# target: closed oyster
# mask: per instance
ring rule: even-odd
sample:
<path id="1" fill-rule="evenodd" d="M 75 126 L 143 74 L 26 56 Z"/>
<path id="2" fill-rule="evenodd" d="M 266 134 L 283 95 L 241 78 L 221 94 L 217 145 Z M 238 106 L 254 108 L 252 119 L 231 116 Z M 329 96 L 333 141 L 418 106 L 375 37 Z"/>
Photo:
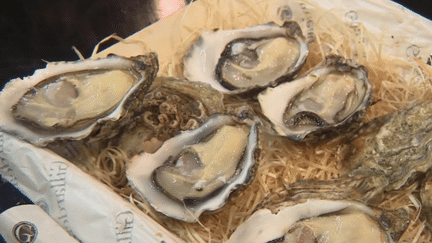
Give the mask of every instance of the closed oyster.
<path id="1" fill-rule="evenodd" d="M 336 56 L 329 56 L 323 63 L 302 77 L 288 83 L 283 83 L 273 88 L 269 88 L 258 95 L 258 98 L 262 112 L 270 121 L 275 132 L 282 136 L 286 136 L 295 140 L 301 141 L 307 138 L 320 137 L 326 133 L 340 130 L 351 122 L 358 119 L 364 115 L 371 96 L 372 88 L 367 76 L 367 71 L 365 67 L 357 64 L 353 61 Z"/>
<path id="2" fill-rule="evenodd" d="M 240 225 L 232 235 L 227 243 L 241 242 L 256 243 L 281 242 L 288 243 L 295 242 L 299 243 L 310 242 L 332 242 L 336 243 L 341 242 L 346 242 L 355 243 L 366 242 L 387 243 L 396 242 L 406 228 L 409 222 L 410 216 L 409 212 L 403 208 L 392 210 L 375 207 L 370 207 L 362 203 L 350 200 L 333 200 L 309 199 L 308 200 L 294 201 L 271 202 L 251 215 L 245 222 Z"/>
<path id="3" fill-rule="evenodd" d="M 298 197 L 307 198 L 319 188 L 324 191 L 332 198 L 338 197 L 339 199 L 354 198 L 361 201 L 376 204 L 382 202 L 384 193 L 399 190 L 417 181 L 420 175 L 429 173 L 432 166 L 432 122 L 432 101 L 428 100 L 401 110 L 387 116 L 378 118 L 364 125 L 360 130 L 368 129 L 373 130 L 364 147 L 357 151 L 355 155 L 347 160 L 350 166 L 348 173 L 338 178 L 326 181 L 308 180 L 303 180 L 290 185 L 291 197 Z M 423 183 L 422 200 L 426 202 L 427 207 L 432 204 L 427 201 L 431 198 L 427 194 L 430 190 L 430 183 L 431 173 Z"/>
<path id="4" fill-rule="evenodd" d="M 422 205 L 422 215 L 426 220 L 426 225 L 430 228 L 428 229 L 432 230 L 432 170 L 429 170 L 426 177 L 423 181 L 420 192 L 420 197 Z"/>
<path id="5" fill-rule="evenodd" d="M 308 48 L 299 26 L 296 22 L 288 21 L 281 26 L 271 23 L 249 27 L 244 29 L 226 30 L 203 31 L 200 37 L 191 47 L 188 53 L 184 59 L 184 74 L 186 78 L 192 81 L 198 81 L 208 83 L 214 88 L 224 93 L 236 94 L 243 93 L 252 93 L 283 81 L 288 80 L 296 75 L 305 62 L 308 52 Z"/>
<path id="6" fill-rule="evenodd" d="M 369 139 L 364 149 L 353 158 L 351 177 L 357 177 L 362 176 L 368 179 L 369 183 L 363 183 L 362 188 L 369 191 L 372 196 L 379 195 L 385 192 L 397 190 L 411 183 L 417 178 L 419 174 L 425 174 L 432 166 L 432 105 L 432 101 L 429 100 L 418 104 L 413 105 L 405 109 L 400 110 L 382 119 L 384 124 L 379 124 L 380 128 L 373 138 Z M 426 187 L 427 183 L 423 186 Z"/>
<path id="7" fill-rule="evenodd" d="M 224 112 L 223 95 L 209 85 L 168 77 L 157 77 L 148 91 L 144 96 L 140 106 L 135 109 L 124 130 L 116 140 L 113 145 L 119 147 L 131 156 L 143 151 L 152 153 L 166 140 L 176 135 L 181 131 L 196 129 L 213 114 Z"/>
<path id="8" fill-rule="evenodd" d="M 150 54 L 129 58 L 112 55 L 106 58 L 73 62 L 48 63 L 45 69 L 37 70 L 33 76 L 22 79 L 16 79 L 9 82 L 0 95 L 0 124 L 2 130 L 15 135 L 34 144 L 42 146 L 56 139 L 79 139 L 87 136 L 98 126 L 103 126 L 106 122 L 120 119 L 132 102 L 136 95 L 146 91 L 150 86 L 158 70 L 158 62 L 155 53 Z"/>
<path id="9" fill-rule="evenodd" d="M 214 115 L 205 123 L 197 129 L 184 132 L 179 135 L 168 140 L 154 154 L 144 153 L 132 158 L 132 162 L 127 169 L 127 176 L 134 189 L 156 210 L 170 217 L 189 222 L 195 222 L 201 213 L 208 210 L 215 210 L 223 206 L 232 192 L 242 186 L 248 183 L 252 176 L 257 159 L 258 145 L 258 133 L 257 122 L 247 119 L 239 123 L 235 117 L 224 115 Z"/>

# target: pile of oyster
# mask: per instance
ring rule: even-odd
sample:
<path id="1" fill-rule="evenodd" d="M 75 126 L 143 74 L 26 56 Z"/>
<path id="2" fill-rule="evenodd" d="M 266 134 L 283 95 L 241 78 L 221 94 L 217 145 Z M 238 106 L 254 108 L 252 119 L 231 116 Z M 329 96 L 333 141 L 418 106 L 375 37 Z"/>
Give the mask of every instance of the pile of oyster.
<path id="1" fill-rule="evenodd" d="M 263 133 L 285 137 L 299 143 L 321 141 L 328 138 L 361 132 L 365 126 L 361 121 L 370 103 L 372 91 L 367 69 L 354 61 L 338 56 L 328 56 L 322 63 L 305 72 L 300 72 L 308 56 L 308 46 L 297 22 L 287 21 L 281 26 L 271 23 L 234 30 L 204 30 L 184 58 L 184 75 L 187 80 L 170 77 L 157 77 L 158 67 L 157 53 L 153 53 L 129 58 L 112 55 L 102 59 L 71 62 L 49 63 L 45 69 L 36 71 L 33 76 L 10 81 L 0 95 L 0 129 L 37 146 L 46 146 L 75 163 L 83 163 L 80 149 L 96 144 L 100 146 L 113 145 L 122 148 L 130 159 L 126 172 L 129 182 L 139 195 L 155 210 L 170 217 L 187 222 L 196 222 L 202 212 L 216 210 L 224 206 L 232 194 L 246 187 L 252 180 L 259 164 L 260 138 Z M 251 237 L 247 242 L 356 242 L 363 242 L 366 236 L 373 242 L 396 242 L 411 220 L 409 211 L 404 209 L 391 210 L 378 207 L 379 197 L 385 192 L 399 189 L 409 182 L 410 177 L 428 171 L 431 166 L 432 124 L 422 122 L 431 120 L 432 104 L 427 102 L 366 125 L 377 127 L 378 132 L 364 151 L 355 159 L 350 173 L 331 181 L 300 181 L 288 186 L 279 200 L 263 202 L 253 215 L 235 231 L 229 242 L 246 242 L 243 237 Z M 430 186 L 425 182 L 423 198 L 429 197 Z M 428 213 L 432 206 L 425 204 Z"/>

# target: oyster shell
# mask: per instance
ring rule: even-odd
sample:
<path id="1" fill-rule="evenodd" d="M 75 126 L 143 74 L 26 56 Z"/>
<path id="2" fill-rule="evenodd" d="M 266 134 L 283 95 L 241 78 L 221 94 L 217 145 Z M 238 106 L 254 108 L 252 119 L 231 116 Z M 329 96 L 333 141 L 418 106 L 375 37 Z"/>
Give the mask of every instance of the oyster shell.
<path id="1" fill-rule="evenodd" d="M 397 190 L 406 184 L 410 177 L 414 176 L 418 173 L 424 173 L 431 168 L 432 164 L 431 158 L 432 154 L 431 146 L 432 144 L 432 122 L 432 101 L 426 101 L 419 104 L 415 104 L 408 108 L 400 110 L 387 117 L 383 126 L 381 126 L 377 134 L 368 143 L 365 149 L 354 158 L 352 167 L 354 168 L 353 174 L 365 174 L 374 175 L 382 177 L 385 182 L 382 186 L 385 191 Z"/>
<path id="2" fill-rule="evenodd" d="M 259 243 L 268 242 L 362 242 L 397 242 L 408 227 L 415 211 L 406 207 L 392 208 L 385 208 L 359 201 L 364 191 L 338 190 L 342 185 L 348 188 L 353 185 L 340 184 L 338 180 L 323 181 L 305 180 L 300 180 L 292 184 L 288 185 L 286 189 L 268 195 L 256 208 L 254 213 L 234 231 L 228 242 L 255 242 Z M 306 193 L 301 188 L 308 188 Z M 334 191 L 329 190 L 331 187 Z"/>
<path id="3" fill-rule="evenodd" d="M 214 115 L 205 123 L 197 129 L 184 132 L 179 135 L 168 140 L 154 154 L 144 153 L 132 158 L 132 162 L 127 169 L 127 176 L 131 184 L 135 189 L 155 210 L 173 218 L 194 223 L 202 212 L 208 210 L 215 210 L 223 206 L 232 192 L 242 186 L 248 183 L 253 174 L 257 158 L 258 146 L 258 122 L 247 119 L 239 123 L 235 117 L 224 115 Z"/>
<path id="4" fill-rule="evenodd" d="M 292 242 L 375 242 L 385 243 L 396 242 L 409 223 L 410 216 L 408 211 L 403 208 L 392 210 L 383 209 L 376 207 L 370 207 L 362 203 L 350 200 L 332 200 L 310 199 L 308 200 L 273 202 L 252 214 L 245 222 L 240 225 L 232 235 L 227 243 L 242 242 L 256 243 L 283 242 L 287 243 Z"/>
<path id="5" fill-rule="evenodd" d="M 350 165 L 349 172 L 336 179 L 327 181 L 305 180 L 290 184 L 290 193 L 298 197 L 307 198 L 318 188 L 322 191 L 326 190 L 331 198 L 345 196 L 370 203 L 380 203 L 385 192 L 395 191 L 413 183 L 420 178 L 419 175 L 427 173 L 432 168 L 431 151 L 432 140 L 432 101 L 429 100 L 398 111 L 390 115 L 373 120 L 365 125 L 362 129 L 377 130 L 371 137 L 366 137 L 367 141 L 364 147 L 352 157 L 348 157 L 347 161 Z M 426 179 L 423 186 L 423 192 L 430 190 Z M 425 201 L 430 197 L 424 195 Z"/>
<path id="6" fill-rule="evenodd" d="M 148 91 L 144 96 L 140 106 L 131 113 L 131 117 L 119 137 L 113 145 L 118 147 L 127 152 L 129 156 L 135 155 L 139 152 L 145 151 L 152 153 L 166 140 L 176 135 L 181 131 L 196 129 L 213 114 L 224 112 L 223 95 L 209 85 L 168 77 L 157 77 Z"/>
<path id="7" fill-rule="evenodd" d="M 224 93 L 236 94 L 245 92 L 252 93 L 271 85 L 288 80 L 296 75 L 305 62 L 308 52 L 308 48 L 299 26 L 296 22 L 288 21 L 281 26 L 271 23 L 249 27 L 244 29 L 226 30 L 203 31 L 200 37 L 191 47 L 184 59 L 184 76 L 191 81 L 198 81 L 208 83 L 214 88 Z"/>
<path id="8" fill-rule="evenodd" d="M 283 83 L 273 88 L 268 88 L 259 94 L 258 98 L 262 112 L 270 121 L 275 132 L 281 136 L 285 136 L 298 141 L 306 140 L 306 138 L 320 137 L 326 133 L 330 132 L 334 132 L 363 116 L 368 105 L 372 91 L 371 85 L 367 77 L 367 71 L 365 67 L 357 64 L 353 61 L 337 56 L 328 56 L 323 63 L 302 77 L 288 83 Z"/>
<path id="9" fill-rule="evenodd" d="M 368 179 L 367 183 L 363 183 L 362 188 L 369 191 L 370 196 L 367 198 L 376 198 L 384 192 L 396 190 L 416 182 L 422 175 L 427 174 L 422 183 L 420 194 L 423 207 L 422 213 L 426 218 L 427 225 L 432 228 L 432 198 L 430 195 L 431 191 L 432 143 L 432 101 L 428 100 L 398 111 L 382 119 L 384 123 L 380 128 L 378 132 L 373 138 L 369 140 L 364 150 L 355 157 L 353 161 L 353 170 L 349 175 L 358 177 L 362 176 Z"/>
<path id="10" fill-rule="evenodd" d="M 45 69 L 37 70 L 34 75 L 23 79 L 16 79 L 9 82 L 0 94 L 0 101 L 2 105 L 0 109 L 0 130 L 13 134 L 34 144 L 42 146 L 58 138 L 67 139 L 78 139 L 89 135 L 95 128 L 108 121 L 118 120 L 128 108 L 135 96 L 147 90 L 150 86 L 158 70 L 158 63 L 156 54 L 151 54 L 128 58 L 112 55 L 106 58 L 73 62 L 48 63 Z"/>
<path id="11" fill-rule="evenodd" d="M 432 170 L 429 170 L 427 173 L 425 178 L 422 183 L 420 193 L 420 197 L 422 205 L 422 215 L 425 219 L 426 223 L 430 230 L 432 230 Z"/>

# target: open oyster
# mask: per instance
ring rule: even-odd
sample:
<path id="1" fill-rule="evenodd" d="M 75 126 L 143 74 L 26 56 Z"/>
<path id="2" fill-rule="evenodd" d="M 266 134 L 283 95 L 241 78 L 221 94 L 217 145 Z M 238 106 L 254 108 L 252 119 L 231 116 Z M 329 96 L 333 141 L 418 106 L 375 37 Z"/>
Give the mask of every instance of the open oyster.
<path id="1" fill-rule="evenodd" d="M 409 212 L 403 208 L 391 210 L 374 207 L 370 207 L 360 202 L 345 200 L 331 200 L 309 199 L 309 200 L 274 202 L 258 210 L 247 219 L 244 223 L 240 225 L 232 235 L 227 243 L 243 242 L 254 243 L 282 242 L 286 243 L 323 242 L 341 243 L 344 242 L 357 243 L 364 242 L 387 243 L 396 242 L 408 225 L 410 217 Z"/>
<path id="2" fill-rule="evenodd" d="M 214 88 L 224 93 L 236 93 L 253 92 L 289 79 L 296 75 L 305 62 L 308 52 L 308 48 L 299 26 L 296 22 L 288 21 L 281 26 L 271 23 L 249 27 L 244 29 L 226 30 L 203 31 L 200 37 L 191 47 L 188 53 L 184 59 L 184 74 L 186 78 L 192 81 L 198 81 L 208 83 Z"/>
<path id="3" fill-rule="evenodd" d="M 415 211 L 406 207 L 392 208 L 386 208 L 368 204 L 360 200 L 367 191 L 357 190 L 354 182 L 341 184 L 339 180 L 322 181 L 308 180 L 300 180 L 288 185 L 286 189 L 268 195 L 257 207 L 256 211 L 243 223 L 239 226 L 229 239 L 228 243 L 239 242 L 254 242 L 258 243 L 281 242 L 287 243 L 292 242 L 335 242 L 375 242 L 384 243 L 397 242 L 408 227 Z M 349 187 L 354 187 L 355 193 Z"/>
<path id="4" fill-rule="evenodd" d="M 150 86 L 158 70 L 158 62 L 155 53 L 129 58 L 112 55 L 106 58 L 73 62 L 48 63 L 45 69 L 37 70 L 33 76 L 22 79 L 16 79 L 9 82 L 0 94 L 0 129 L 13 134 L 36 145 L 43 145 L 58 138 L 77 139 L 85 137 L 92 132 L 96 126 L 100 126 L 107 121 L 118 120 L 128 108 L 135 96 L 147 90 Z"/>
<path id="5" fill-rule="evenodd" d="M 127 176 L 131 184 L 142 197 L 157 211 L 174 218 L 193 223 L 204 210 L 215 210 L 223 206 L 232 192 L 243 185 L 247 184 L 252 176 L 257 159 L 258 145 L 258 131 L 257 122 L 247 119 L 240 122 L 234 117 L 225 115 L 214 115 L 205 123 L 197 129 L 184 132 L 179 135 L 168 140 L 154 154 L 144 153 L 132 158 L 132 162 L 127 169 Z"/>
<path id="6" fill-rule="evenodd" d="M 372 89 L 367 76 L 367 71 L 365 67 L 357 64 L 353 61 L 337 56 L 330 56 L 320 65 L 304 76 L 288 83 L 283 83 L 273 88 L 268 88 L 257 96 L 263 113 L 270 121 L 277 134 L 301 141 L 307 137 L 314 137 L 321 136 L 328 132 L 337 130 L 362 116 L 369 103 Z"/>

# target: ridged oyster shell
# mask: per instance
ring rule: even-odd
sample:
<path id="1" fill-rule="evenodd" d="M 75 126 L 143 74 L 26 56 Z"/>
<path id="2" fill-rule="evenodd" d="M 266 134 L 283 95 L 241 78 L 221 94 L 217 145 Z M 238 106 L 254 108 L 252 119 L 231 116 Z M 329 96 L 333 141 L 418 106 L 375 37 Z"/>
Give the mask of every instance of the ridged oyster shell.
<path id="1" fill-rule="evenodd" d="M 420 181 L 423 180 L 420 196 L 423 206 L 422 213 L 429 227 L 432 225 L 432 211 L 431 182 L 432 152 L 431 148 L 432 138 L 432 101 L 428 100 L 397 111 L 389 115 L 375 119 L 360 128 L 359 133 L 370 133 L 363 148 L 352 156 L 347 158 L 350 167 L 348 172 L 340 177 L 332 180 L 302 180 L 289 185 L 288 197 L 298 199 L 311 198 L 317 190 L 321 190 L 321 198 L 334 199 L 353 199 L 368 203 L 378 204 L 382 202 L 385 193 L 400 190 Z"/>
<path id="2" fill-rule="evenodd" d="M 37 145 L 42 146 L 56 139 L 79 139 L 87 136 L 98 126 L 102 126 L 107 122 L 120 119 L 138 94 L 146 91 L 150 86 L 158 70 L 158 61 L 155 53 L 129 58 L 112 55 L 108 57 L 95 60 L 85 60 L 73 62 L 64 62 L 48 63 L 46 68 L 36 71 L 34 75 L 23 79 L 16 79 L 9 82 L 2 91 L 0 95 L 0 129 Z"/>
<path id="3" fill-rule="evenodd" d="M 236 94 L 252 93 L 280 82 L 289 80 L 294 77 L 303 65 L 306 59 L 308 52 L 308 48 L 299 26 L 296 22 L 289 21 L 280 26 L 270 23 L 254 26 L 243 29 L 203 31 L 200 37 L 191 47 L 184 59 L 184 75 L 188 80 L 208 83 L 214 88 L 223 93 Z"/>
<path id="4" fill-rule="evenodd" d="M 132 186 L 155 210 L 173 218 L 194 223 L 203 211 L 210 211 L 218 209 L 224 205 L 231 193 L 249 182 L 254 172 L 259 151 L 258 142 L 258 122 L 246 119 L 239 122 L 237 118 L 229 115 L 213 115 L 206 123 L 194 130 L 184 132 L 168 140 L 153 154 L 143 153 L 132 158 L 132 162 L 127 169 L 127 176 Z"/>
<path id="5" fill-rule="evenodd" d="M 140 106 L 130 114 L 131 117 L 119 137 L 115 138 L 114 145 L 125 151 L 129 156 L 134 155 L 143 150 L 151 153 L 163 142 L 182 131 L 196 129 L 212 115 L 216 113 L 223 113 L 224 109 L 223 99 L 223 95 L 209 85 L 168 77 L 157 77 L 148 91 L 144 96 Z"/>
<path id="6" fill-rule="evenodd" d="M 425 218 L 426 224 L 432 231 L 432 170 L 429 170 L 425 178 L 422 183 L 420 193 L 420 197 L 422 205 L 422 216 Z"/>
<path id="7" fill-rule="evenodd" d="M 378 124 L 380 127 L 378 133 L 371 139 L 367 143 L 364 150 L 357 154 L 352 161 L 353 175 L 363 175 L 378 178 L 384 183 L 379 188 L 384 191 L 376 191 L 377 194 L 387 191 L 397 190 L 406 185 L 411 177 L 415 177 L 419 173 L 426 173 L 432 166 L 432 122 L 432 101 L 428 100 L 419 104 L 412 105 L 408 108 L 402 109 L 386 117 L 382 118 L 384 125 Z"/>
<path id="8" fill-rule="evenodd" d="M 337 56 L 328 56 L 325 61 L 303 76 L 298 78 L 291 82 L 279 84 L 278 86 L 268 88 L 259 94 L 258 98 L 263 115 L 269 120 L 275 132 L 280 135 L 288 137 L 292 139 L 300 141 L 324 136 L 326 133 L 335 132 L 347 126 L 353 121 L 357 120 L 363 116 L 368 105 L 372 91 L 372 87 L 367 76 L 367 71 L 365 67 L 357 64 L 352 60 L 347 59 Z"/>

